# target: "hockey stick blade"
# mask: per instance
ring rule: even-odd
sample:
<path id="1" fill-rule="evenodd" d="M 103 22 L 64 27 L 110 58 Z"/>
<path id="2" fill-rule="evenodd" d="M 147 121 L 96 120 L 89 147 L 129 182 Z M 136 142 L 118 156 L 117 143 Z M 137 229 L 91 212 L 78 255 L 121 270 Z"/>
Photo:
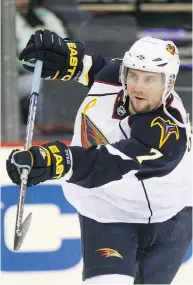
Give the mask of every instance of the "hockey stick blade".
<path id="1" fill-rule="evenodd" d="M 30 213 L 24 221 L 21 226 L 21 228 L 20 232 L 16 232 L 15 234 L 14 241 L 14 251 L 18 251 L 20 248 L 27 233 L 31 222 L 32 213 Z"/>

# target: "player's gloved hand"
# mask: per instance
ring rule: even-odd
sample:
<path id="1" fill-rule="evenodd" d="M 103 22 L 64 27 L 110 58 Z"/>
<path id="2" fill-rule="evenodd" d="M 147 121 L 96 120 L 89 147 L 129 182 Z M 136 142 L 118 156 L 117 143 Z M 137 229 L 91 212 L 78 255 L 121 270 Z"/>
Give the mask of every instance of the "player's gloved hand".
<path id="1" fill-rule="evenodd" d="M 54 32 L 47 30 L 37 30 L 30 38 L 26 46 L 20 54 L 19 59 L 26 61 L 32 66 L 30 66 L 23 64 L 24 68 L 28 70 L 33 72 L 34 70 L 33 66 L 36 60 L 38 59 L 43 61 L 43 68 L 41 77 L 44 78 L 56 79 L 69 80 L 79 76 L 82 70 L 83 66 L 82 62 L 84 55 L 84 45 L 80 42 L 76 42 L 72 40 L 67 39 L 63 39 Z"/>
<path id="2" fill-rule="evenodd" d="M 29 186 L 38 184 L 47 180 L 54 179 L 58 179 L 64 176 L 71 169 L 71 165 L 70 152 L 67 146 L 59 141 L 55 141 L 53 142 L 47 143 L 40 146 L 32 146 L 28 151 L 13 150 L 10 155 L 6 163 L 7 172 L 9 176 L 13 183 L 20 185 L 20 178 L 21 170 L 24 168 L 31 169 L 28 177 L 28 181 L 27 185 Z"/>

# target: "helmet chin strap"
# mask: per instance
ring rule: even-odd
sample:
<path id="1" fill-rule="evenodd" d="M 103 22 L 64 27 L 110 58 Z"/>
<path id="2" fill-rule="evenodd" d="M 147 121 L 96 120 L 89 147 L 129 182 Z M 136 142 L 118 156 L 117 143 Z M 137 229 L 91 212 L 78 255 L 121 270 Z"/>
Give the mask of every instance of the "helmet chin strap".
<path id="1" fill-rule="evenodd" d="M 164 89 L 165 87 L 162 97 L 163 107 L 164 113 L 174 121 L 178 126 L 182 128 L 186 128 L 186 123 L 182 123 L 175 118 L 170 114 L 166 108 L 166 106 L 167 100 L 171 93 L 171 92 L 174 88 L 174 78 L 172 74 L 170 75 L 165 75 L 165 80 Z M 179 97 L 177 98 L 181 100 Z M 176 98 L 175 94 L 174 95 Z"/>
<path id="2" fill-rule="evenodd" d="M 122 64 L 119 71 L 119 80 L 121 83 L 123 87 L 123 93 L 124 91 L 123 95 L 123 99 L 122 100 L 125 105 L 128 94 L 126 84 L 126 78 L 127 68 Z"/>
<path id="3" fill-rule="evenodd" d="M 166 108 L 166 103 L 167 99 L 170 95 L 173 88 L 165 89 L 162 98 L 163 106 L 163 110 L 165 114 L 173 120 L 176 124 L 178 126 L 182 128 L 185 128 L 187 140 L 187 148 L 189 144 L 189 139 L 191 136 L 191 127 L 189 117 L 189 113 L 186 114 L 186 122 L 184 123 L 182 123 L 179 121 L 174 117 L 170 114 Z M 181 99 L 174 91 L 173 96 L 175 96 L 178 100 L 182 100 Z"/>

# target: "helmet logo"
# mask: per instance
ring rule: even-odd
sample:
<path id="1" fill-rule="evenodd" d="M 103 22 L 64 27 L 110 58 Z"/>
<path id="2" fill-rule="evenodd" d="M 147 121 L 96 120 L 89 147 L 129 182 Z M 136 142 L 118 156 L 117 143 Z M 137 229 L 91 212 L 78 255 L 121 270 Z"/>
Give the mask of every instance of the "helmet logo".
<path id="1" fill-rule="evenodd" d="M 141 59 L 139 60 L 144 60 L 145 58 L 145 56 L 143 55 L 138 55 L 137 58 Z"/>
<path id="2" fill-rule="evenodd" d="M 173 45 L 169 44 L 167 44 L 166 48 L 168 52 L 172 54 L 173 56 L 175 53 L 175 47 Z"/>

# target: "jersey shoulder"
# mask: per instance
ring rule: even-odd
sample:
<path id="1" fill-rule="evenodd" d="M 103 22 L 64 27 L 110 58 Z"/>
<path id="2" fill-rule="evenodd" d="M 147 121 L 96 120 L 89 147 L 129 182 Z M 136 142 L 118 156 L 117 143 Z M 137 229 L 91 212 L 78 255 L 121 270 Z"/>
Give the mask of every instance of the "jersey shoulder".
<path id="1" fill-rule="evenodd" d="M 122 61 L 122 59 L 112 59 L 97 75 L 95 79 L 95 81 L 100 82 L 106 84 L 110 84 L 114 85 L 121 86 L 121 82 L 119 80 L 119 76 L 120 68 Z"/>
<path id="2" fill-rule="evenodd" d="M 159 149 L 164 153 L 171 154 L 175 151 L 180 152 L 185 150 L 186 146 L 186 133 L 185 129 L 180 127 L 169 117 L 165 114 L 163 110 L 151 112 L 144 114 L 139 114 L 133 115 L 129 117 L 129 123 L 131 130 L 131 136 L 139 140 L 148 147 L 152 148 Z M 174 113 L 176 112 L 174 109 Z"/>

